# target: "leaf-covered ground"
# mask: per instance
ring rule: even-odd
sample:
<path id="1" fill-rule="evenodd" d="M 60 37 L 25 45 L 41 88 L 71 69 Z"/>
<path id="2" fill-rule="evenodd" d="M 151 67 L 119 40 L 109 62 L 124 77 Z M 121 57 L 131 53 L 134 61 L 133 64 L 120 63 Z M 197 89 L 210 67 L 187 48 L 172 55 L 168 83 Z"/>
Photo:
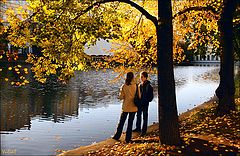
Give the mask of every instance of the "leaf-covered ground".
<path id="1" fill-rule="evenodd" d="M 107 146 L 97 151 L 89 153 L 88 155 L 100 155 L 98 156 L 106 155 L 110 156 L 115 155 L 121 156 L 122 155 L 135 155 L 139 156 L 150 155 L 201 155 L 211 155 L 209 156 L 218 155 L 236 155 L 240 154 L 240 110 L 238 109 L 230 114 L 222 117 L 215 117 L 215 107 L 204 109 L 191 116 L 180 122 L 180 127 L 182 142 L 182 146 L 173 146 L 159 145 L 158 131 L 151 132 L 147 136 L 135 138 L 132 143 L 118 142 L 111 146 Z M 236 99 L 238 107 L 240 103 L 240 99 Z"/>

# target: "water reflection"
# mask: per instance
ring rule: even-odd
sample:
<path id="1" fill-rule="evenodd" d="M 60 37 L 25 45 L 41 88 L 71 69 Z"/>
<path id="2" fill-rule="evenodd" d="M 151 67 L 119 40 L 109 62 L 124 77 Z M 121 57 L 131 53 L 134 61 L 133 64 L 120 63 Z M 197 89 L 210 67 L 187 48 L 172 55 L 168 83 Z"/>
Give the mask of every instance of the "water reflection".
<path id="1" fill-rule="evenodd" d="M 2 148 L 11 149 L 16 148 L 18 154 L 27 155 L 39 153 L 48 155 L 55 154 L 55 149 L 71 149 L 80 145 L 87 145 L 110 137 L 114 132 L 119 118 L 121 107 L 121 103 L 117 98 L 119 92 L 119 88 L 124 81 L 123 79 L 115 83 L 109 83 L 109 81 L 114 79 L 119 73 L 114 73 L 110 70 L 102 71 L 92 71 L 86 72 L 76 72 L 75 77 L 70 80 L 69 84 L 65 85 L 60 85 L 53 78 L 51 82 L 43 85 L 37 83 L 33 81 L 28 86 L 22 87 L 15 87 L 5 84 L 0 84 L 1 125 L 1 140 Z M 185 67 L 183 66 L 174 68 L 175 76 L 177 97 L 178 109 L 180 113 L 192 108 L 197 104 L 204 102 L 214 95 L 214 92 L 218 84 L 219 79 L 217 75 L 219 68 L 212 66 L 193 66 Z M 158 121 L 157 112 L 157 75 L 150 75 L 151 81 L 153 85 L 155 97 L 151 103 L 149 109 L 149 124 Z"/>
<path id="2" fill-rule="evenodd" d="M 109 70 L 98 72 L 94 70 L 87 72 L 76 72 L 76 76 L 66 85 L 61 85 L 53 78 L 47 84 L 40 84 L 31 79 L 32 83 L 27 86 L 21 87 L 14 87 L 5 83 L 1 84 L 1 131 L 14 131 L 17 129 L 31 129 L 31 120 L 47 121 L 58 122 L 62 123 L 69 120 L 73 117 L 77 117 L 79 112 L 78 109 L 80 106 L 80 112 L 85 108 L 90 109 L 94 109 L 102 107 L 107 107 L 113 104 L 119 104 L 118 95 L 120 86 L 124 80 L 122 79 L 116 83 L 110 83 L 118 74 Z M 175 67 L 175 78 L 177 91 L 186 86 L 195 82 L 218 82 L 218 77 L 216 73 L 219 71 L 214 67 L 205 67 L 212 72 L 207 72 L 201 67 L 193 67 L 195 68 L 183 67 Z M 155 101 L 156 103 L 157 91 L 157 75 L 151 75 L 151 82 L 154 88 Z M 180 92 L 180 96 L 185 97 L 189 92 L 182 94 L 184 91 Z"/>
<path id="3" fill-rule="evenodd" d="M 61 122 L 69 120 L 73 116 L 78 116 L 78 106 L 79 100 L 78 102 L 79 93 L 78 89 L 71 88 L 71 84 L 62 86 L 53 82 L 42 85 L 33 82 L 30 85 L 22 87 L 14 87 L 10 85 L 5 83 L 1 84 L 1 97 L 0 101 L 1 105 L 1 131 L 14 131 L 17 129 L 31 129 L 31 120 L 37 119 L 42 120 L 46 120 L 56 122 Z"/>

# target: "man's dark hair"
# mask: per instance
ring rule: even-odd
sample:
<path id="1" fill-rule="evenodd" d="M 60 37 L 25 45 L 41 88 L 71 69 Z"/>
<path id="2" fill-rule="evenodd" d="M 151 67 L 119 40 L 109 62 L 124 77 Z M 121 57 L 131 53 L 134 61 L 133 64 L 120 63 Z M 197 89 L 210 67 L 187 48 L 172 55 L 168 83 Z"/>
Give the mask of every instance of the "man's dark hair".
<path id="1" fill-rule="evenodd" d="M 144 71 L 145 72 L 141 72 L 141 73 L 144 77 L 148 78 L 148 73 Z"/>

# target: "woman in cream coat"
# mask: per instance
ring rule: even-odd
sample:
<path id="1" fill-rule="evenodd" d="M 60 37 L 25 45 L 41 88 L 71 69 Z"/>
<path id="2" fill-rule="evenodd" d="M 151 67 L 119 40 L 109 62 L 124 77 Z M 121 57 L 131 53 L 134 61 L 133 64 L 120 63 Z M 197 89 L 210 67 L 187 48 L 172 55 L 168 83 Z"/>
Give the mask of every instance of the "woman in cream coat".
<path id="1" fill-rule="evenodd" d="M 128 72 L 126 77 L 125 84 L 123 84 L 120 90 L 120 93 L 119 98 L 124 101 L 123 102 L 122 107 L 122 111 L 119 123 L 117 129 L 117 131 L 114 136 L 113 139 L 118 140 L 121 136 L 124 124 L 126 120 L 126 119 L 128 115 L 128 123 L 127 128 L 125 141 L 128 143 L 131 141 L 132 133 L 133 119 L 134 121 L 135 114 L 138 110 L 134 103 L 134 97 L 136 92 L 137 86 L 135 82 L 134 84 L 134 76 L 132 72 Z"/>

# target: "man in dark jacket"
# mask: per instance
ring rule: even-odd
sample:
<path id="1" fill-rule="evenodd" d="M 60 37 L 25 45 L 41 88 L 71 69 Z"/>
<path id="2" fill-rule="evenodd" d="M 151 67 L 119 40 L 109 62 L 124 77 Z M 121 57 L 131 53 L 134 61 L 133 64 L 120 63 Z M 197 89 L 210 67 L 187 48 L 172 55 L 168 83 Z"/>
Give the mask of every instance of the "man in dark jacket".
<path id="1" fill-rule="evenodd" d="M 140 94 L 141 104 L 138 108 L 137 116 L 136 129 L 132 130 L 136 132 L 141 132 L 141 136 L 143 136 L 145 135 L 147 131 L 148 117 L 148 112 L 149 102 L 151 102 L 153 98 L 153 89 L 150 83 L 151 82 L 147 80 L 148 76 L 148 73 L 146 72 L 141 72 L 141 75 L 140 73 L 142 83 L 140 85 Z M 143 113 L 143 125 L 141 130 L 141 119 Z"/>

